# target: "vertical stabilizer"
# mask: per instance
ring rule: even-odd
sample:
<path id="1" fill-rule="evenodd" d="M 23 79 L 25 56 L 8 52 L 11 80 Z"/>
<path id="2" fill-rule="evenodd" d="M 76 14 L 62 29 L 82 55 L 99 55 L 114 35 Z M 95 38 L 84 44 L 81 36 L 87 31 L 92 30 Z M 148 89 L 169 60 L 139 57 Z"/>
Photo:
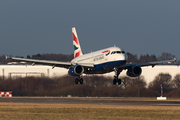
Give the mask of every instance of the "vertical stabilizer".
<path id="1" fill-rule="evenodd" d="M 75 27 L 73 27 L 72 30 L 73 46 L 74 46 L 74 58 L 76 58 L 80 56 L 81 55 L 83 55 L 83 53 L 82 53 L 80 45 L 77 34 Z"/>

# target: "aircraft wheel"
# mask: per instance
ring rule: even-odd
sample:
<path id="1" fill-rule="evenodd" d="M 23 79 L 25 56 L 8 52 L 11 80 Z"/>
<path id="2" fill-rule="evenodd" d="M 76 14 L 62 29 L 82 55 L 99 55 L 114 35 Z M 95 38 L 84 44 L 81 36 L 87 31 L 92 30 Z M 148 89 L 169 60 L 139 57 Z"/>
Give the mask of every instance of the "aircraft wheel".
<path id="1" fill-rule="evenodd" d="M 75 84 L 78 84 L 79 80 L 77 77 L 75 80 Z"/>
<path id="2" fill-rule="evenodd" d="M 115 84 L 116 86 L 117 81 L 115 78 L 113 81 L 114 86 Z"/>
<path id="3" fill-rule="evenodd" d="M 118 85 L 121 85 L 121 79 L 118 79 Z"/>
<path id="4" fill-rule="evenodd" d="M 80 78 L 80 84 L 83 84 L 83 80 L 84 79 Z"/>

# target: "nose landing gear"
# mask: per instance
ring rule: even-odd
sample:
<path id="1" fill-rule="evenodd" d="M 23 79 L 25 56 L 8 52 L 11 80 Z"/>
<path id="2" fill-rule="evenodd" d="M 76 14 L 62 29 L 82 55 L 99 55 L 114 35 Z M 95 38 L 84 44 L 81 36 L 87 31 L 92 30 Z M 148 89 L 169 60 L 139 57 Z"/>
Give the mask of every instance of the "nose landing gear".
<path id="1" fill-rule="evenodd" d="M 121 79 L 118 79 L 119 74 L 121 73 L 123 69 L 121 69 L 115 68 L 115 75 L 113 80 L 113 84 L 116 85 L 118 82 L 118 85 L 121 85 Z"/>

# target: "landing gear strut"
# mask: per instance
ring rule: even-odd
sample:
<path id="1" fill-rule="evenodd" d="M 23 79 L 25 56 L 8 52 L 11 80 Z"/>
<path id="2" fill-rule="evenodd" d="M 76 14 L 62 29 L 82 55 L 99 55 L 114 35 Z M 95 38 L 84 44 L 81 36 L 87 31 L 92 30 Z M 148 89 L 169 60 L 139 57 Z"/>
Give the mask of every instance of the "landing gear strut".
<path id="1" fill-rule="evenodd" d="M 115 68 L 115 74 L 114 78 L 113 83 L 115 86 L 118 82 L 118 85 L 121 85 L 121 79 L 118 79 L 118 77 L 120 73 L 121 71 L 122 73 L 122 69 Z"/>
<path id="2" fill-rule="evenodd" d="M 75 84 L 78 84 L 80 81 L 80 84 L 83 84 L 83 79 L 79 77 L 80 78 L 76 78 L 75 80 Z"/>

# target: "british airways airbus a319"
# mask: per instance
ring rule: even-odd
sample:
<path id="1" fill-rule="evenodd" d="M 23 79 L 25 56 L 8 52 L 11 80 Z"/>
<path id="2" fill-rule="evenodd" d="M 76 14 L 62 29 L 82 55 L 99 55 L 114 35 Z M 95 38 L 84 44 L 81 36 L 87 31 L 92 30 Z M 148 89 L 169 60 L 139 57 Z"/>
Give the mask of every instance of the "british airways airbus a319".
<path id="1" fill-rule="evenodd" d="M 78 77 L 75 80 L 75 84 L 79 84 L 77 83 L 83 84 L 83 80 L 80 76 L 83 74 L 102 74 L 110 72 L 115 71 L 115 75 L 113 81 L 113 85 L 119 84 L 120 86 L 122 80 L 117 78 L 122 71 L 127 69 L 127 75 L 131 77 L 137 77 L 141 75 L 142 71 L 141 67 L 146 66 L 150 66 L 154 67 L 155 65 L 169 62 L 173 62 L 177 60 L 176 59 L 172 60 L 153 62 L 141 63 L 135 63 L 127 64 L 127 56 L 126 52 L 122 49 L 118 47 L 111 47 L 97 51 L 86 54 L 83 54 L 80 45 L 75 27 L 73 27 L 72 30 L 72 34 L 74 50 L 74 59 L 70 62 L 48 61 L 50 60 L 40 60 L 28 59 L 12 57 L 7 57 L 15 60 L 19 60 L 33 63 L 33 65 L 36 64 L 48 65 L 53 67 L 63 67 L 69 69 L 68 72 L 69 75 Z"/>

